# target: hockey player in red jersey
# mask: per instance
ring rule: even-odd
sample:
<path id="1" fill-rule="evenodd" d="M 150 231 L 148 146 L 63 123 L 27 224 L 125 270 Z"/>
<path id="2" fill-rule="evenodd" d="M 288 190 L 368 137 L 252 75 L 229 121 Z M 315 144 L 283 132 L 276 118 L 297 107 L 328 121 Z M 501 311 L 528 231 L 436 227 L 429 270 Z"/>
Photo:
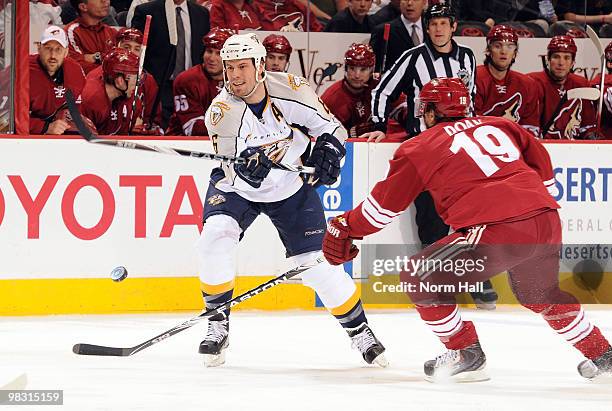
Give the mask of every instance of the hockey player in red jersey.
<path id="1" fill-rule="evenodd" d="M 604 102 L 601 115 L 601 136 L 606 139 L 612 139 L 612 42 L 610 42 L 605 50 L 606 65 L 607 73 L 604 79 L 604 95 L 603 93 Z M 601 74 L 599 74 L 591 83 L 593 87 L 600 88 Z"/>
<path id="2" fill-rule="evenodd" d="M 141 100 L 137 98 L 135 118 L 132 113 L 133 95 L 136 84 L 138 69 L 138 57 L 132 53 L 120 48 L 114 48 L 104 57 L 101 76 L 89 77 L 82 93 L 81 113 L 92 121 L 100 134 L 111 135 L 128 135 L 130 121 L 137 125 L 142 123 L 143 109 Z"/>
<path id="3" fill-rule="evenodd" d="M 69 88 L 80 103 L 80 94 L 85 84 L 85 77 L 81 66 L 74 60 L 68 57 L 68 41 L 65 33 L 62 28 L 55 26 L 50 26 L 43 32 L 38 50 L 38 55 L 29 56 L 30 76 L 30 134 L 63 134 L 73 126 L 65 116 L 65 92 Z"/>
<path id="4" fill-rule="evenodd" d="M 226 40 L 234 34 L 233 30 L 216 27 L 203 37 L 205 48 L 202 64 L 193 67 L 180 74 L 175 80 L 173 84 L 175 111 L 171 116 L 167 135 L 204 136 L 208 134 L 204 121 L 204 115 L 214 98 L 223 89 L 223 70 L 220 51 Z"/>
<path id="5" fill-rule="evenodd" d="M 143 70 L 141 74 L 141 85 L 138 98 L 140 102 L 143 102 L 144 112 L 144 117 L 138 124 L 134 124 L 129 134 L 140 134 L 157 135 L 161 134 L 161 130 L 158 125 L 161 123 L 161 108 L 158 104 L 154 117 L 152 112 L 158 91 L 158 86 L 153 76 Z M 132 28 L 123 28 L 118 31 L 116 38 L 117 43 L 116 47 L 123 49 L 139 57 L 141 52 L 143 37 L 142 33 L 138 29 Z M 103 76 L 103 72 L 102 65 L 91 71 L 87 76 L 88 81 L 95 81 Z"/>
<path id="6" fill-rule="evenodd" d="M 578 99 L 567 101 L 560 105 L 561 100 L 567 90 L 580 87 L 591 87 L 586 79 L 570 72 L 575 62 L 577 47 L 572 37 L 563 35 L 553 37 L 547 46 L 547 56 L 548 68 L 543 71 L 528 74 L 536 82 L 540 113 L 540 126 L 542 138 L 549 139 L 595 139 L 595 109 L 590 101 Z"/>
<path id="7" fill-rule="evenodd" d="M 559 256 L 562 232 L 557 204 L 546 189 L 555 183 L 548 153 L 535 137 L 517 124 L 499 117 L 481 116 L 466 118 L 471 97 L 460 79 L 433 79 L 423 87 L 417 102 L 418 115 L 423 117 L 427 130 L 402 144 L 395 152 L 386 178 L 376 184 L 366 199 L 354 209 L 329 221 L 323 244 L 324 255 L 333 264 L 341 264 L 353 259 L 359 253 L 352 241 L 379 231 L 405 210 L 422 191 L 429 190 L 441 216 L 455 231 L 412 257 L 399 276 L 422 319 L 446 347 L 448 352 L 424 364 L 425 377 L 434 381 L 446 377 L 455 380 L 485 380 L 484 370 L 486 359 L 473 323 L 462 319 L 454 299 L 457 289 L 434 292 L 423 285 L 456 285 L 459 279 L 472 283 L 482 281 L 506 270 L 516 299 L 528 309 L 541 314 L 549 326 L 587 357 L 577 369 L 584 378 L 593 378 L 612 371 L 612 348 L 599 329 L 590 323 L 575 297 L 559 289 Z M 466 268 L 471 260 L 473 269 L 461 272 L 456 267 Z"/>
<path id="8" fill-rule="evenodd" d="M 319 32 L 323 30 L 323 25 L 319 22 L 314 14 L 297 0 L 259 0 L 253 3 L 253 7 L 259 15 L 262 23 L 262 29 L 269 31 L 310 31 Z"/>
<path id="9" fill-rule="evenodd" d="M 321 98 L 326 105 L 334 115 L 344 126 L 349 132 L 349 137 L 357 137 L 374 129 L 374 125 L 371 119 L 371 92 L 379 82 L 372 77 L 375 64 L 375 55 L 370 45 L 357 43 L 353 43 L 345 53 L 345 78 L 333 84 L 322 94 Z M 401 132 L 402 128 L 392 119 L 389 123 L 390 133 Z"/>
<path id="10" fill-rule="evenodd" d="M 266 49 L 267 53 L 265 62 L 266 66 L 266 71 L 281 72 L 286 72 L 288 71 L 290 56 L 292 52 L 292 47 L 289 41 L 285 36 L 277 34 L 269 34 L 264 40 L 262 44 Z"/>
<path id="11" fill-rule="evenodd" d="M 210 18 L 211 28 L 217 27 L 222 28 L 227 28 L 235 30 L 258 30 L 262 28 L 260 17 L 248 0 L 212 0 L 210 4 Z"/>
<path id="12" fill-rule="evenodd" d="M 476 83 L 477 87 L 474 105 L 476 114 L 481 115 L 497 116 L 506 118 L 519 124 L 537 136 L 539 135 L 539 115 L 537 95 L 533 91 L 536 87 L 532 79 L 525 75 L 510 69 L 518 54 L 518 34 L 514 28 L 504 25 L 497 25 L 492 28 L 487 35 L 487 46 L 485 63 L 477 67 Z"/>

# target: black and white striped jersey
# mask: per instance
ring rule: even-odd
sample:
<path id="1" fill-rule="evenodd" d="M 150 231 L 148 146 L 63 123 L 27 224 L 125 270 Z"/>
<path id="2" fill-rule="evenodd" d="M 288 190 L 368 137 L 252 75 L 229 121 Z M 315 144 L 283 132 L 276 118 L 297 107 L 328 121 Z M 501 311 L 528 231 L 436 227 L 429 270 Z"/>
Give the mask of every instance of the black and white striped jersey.
<path id="1" fill-rule="evenodd" d="M 385 131 L 388 115 L 391 109 L 391 102 L 395 101 L 403 91 L 406 96 L 408 111 L 405 128 L 410 136 L 415 136 L 425 129 L 421 120 L 415 117 L 415 101 L 424 85 L 434 78 L 440 78 L 457 77 L 462 79 L 468 88 L 472 97 L 472 108 L 476 90 L 476 62 L 475 57 L 471 49 L 452 40 L 452 49 L 450 53 L 441 53 L 436 50 L 427 37 L 425 42 L 404 52 L 388 71 L 384 75 L 378 85 L 372 92 L 372 116 L 377 130 Z"/>

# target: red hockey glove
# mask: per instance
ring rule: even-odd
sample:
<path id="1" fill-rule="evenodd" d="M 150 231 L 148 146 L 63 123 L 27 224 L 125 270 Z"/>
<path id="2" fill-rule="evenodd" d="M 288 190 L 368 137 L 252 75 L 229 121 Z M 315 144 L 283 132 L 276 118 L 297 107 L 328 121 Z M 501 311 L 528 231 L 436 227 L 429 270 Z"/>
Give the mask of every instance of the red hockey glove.
<path id="1" fill-rule="evenodd" d="M 323 241 L 322 250 L 324 255 L 331 265 L 339 265 L 352 260 L 356 257 L 359 251 L 357 247 L 352 243 L 353 239 L 349 237 L 349 228 L 345 218 L 341 216 L 334 218 L 328 222 L 327 229 Z"/>

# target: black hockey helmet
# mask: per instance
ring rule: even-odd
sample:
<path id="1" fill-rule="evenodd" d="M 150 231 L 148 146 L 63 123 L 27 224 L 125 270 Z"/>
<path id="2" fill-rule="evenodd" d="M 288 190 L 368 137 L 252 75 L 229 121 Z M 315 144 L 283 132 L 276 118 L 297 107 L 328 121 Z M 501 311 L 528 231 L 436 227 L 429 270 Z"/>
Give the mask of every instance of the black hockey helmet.
<path id="1" fill-rule="evenodd" d="M 446 4 L 437 3 L 439 4 L 434 4 L 427 8 L 423 15 L 423 27 L 426 31 L 432 18 L 449 18 L 451 25 L 453 25 L 456 21 L 456 14 L 452 7 Z"/>

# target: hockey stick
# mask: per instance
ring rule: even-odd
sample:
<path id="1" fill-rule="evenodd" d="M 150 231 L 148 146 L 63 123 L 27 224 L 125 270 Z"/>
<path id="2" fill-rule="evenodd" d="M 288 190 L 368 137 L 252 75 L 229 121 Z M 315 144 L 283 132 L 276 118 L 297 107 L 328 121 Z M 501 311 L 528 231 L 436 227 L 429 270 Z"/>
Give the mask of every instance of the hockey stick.
<path id="1" fill-rule="evenodd" d="M 140 82 L 141 82 L 144 63 L 150 28 L 152 18 L 151 14 L 146 16 L 143 38 L 142 46 L 139 58 L 139 63 L 137 75 L 136 80 L 136 85 L 133 94 L 132 110 L 128 126 L 128 135 L 130 135 L 134 126 L 134 118 L 137 106 L 137 101 L 139 97 L 140 86 Z M 143 103 L 143 114 L 143 123 L 144 121 L 144 100 Z"/>
<path id="2" fill-rule="evenodd" d="M 225 310 L 251 298 L 268 289 L 280 284 L 321 263 L 325 260 L 321 256 L 313 262 L 299 266 L 230 300 L 214 309 L 208 310 L 203 313 L 184 322 L 150 339 L 132 347 L 111 347 L 78 343 L 73 346 L 73 353 L 81 355 L 116 356 L 124 357 L 133 355 L 147 348 L 189 328 L 206 318 L 219 314 L 224 314 Z"/>
<path id="3" fill-rule="evenodd" d="M 74 97 L 71 91 L 67 90 L 65 96 L 69 111 L 80 134 L 84 139 L 91 143 L 101 144 L 123 148 L 175 155 L 213 160 L 231 164 L 247 164 L 247 159 L 243 158 L 189 150 L 169 147 L 164 147 L 122 140 L 111 140 L 101 139 L 90 130 L 84 123 L 76 105 Z M 315 174 L 315 167 L 296 165 L 288 165 L 280 163 L 273 163 L 273 168 L 282 170 L 307 174 Z"/>
<path id="4" fill-rule="evenodd" d="M 383 73 L 385 72 L 385 68 L 387 56 L 389 39 L 390 31 L 390 24 L 385 22 L 384 27 L 384 31 L 383 35 L 384 43 L 384 51 L 381 68 L 380 70 L 381 72 L 381 78 Z"/>
<path id="5" fill-rule="evenodd" d="M 553 113 L 543 128 L 542 137 L 546 136 L 555 119 L 563 106 L 568 100 L 579 99 L 589 100 L 593 101 L 599 99 L 599 90 L 589 87 L 583 87 L 571 89 L 566 91 L 564 95 L 560 100 L 558 104 Z"/>
<path id="6" fill-rule="evenodd" d="M 0 390 L 7 390 L 12 391 L 23 390 L 26 388 L 27 382 L 27 374 L 24 373 L 11 381 L 0 387 Z"/>
<path id="7" fill-rule="evenodd" d="M 603 47 L 599 38 L 596 32 L 588 25 L 586 27 L 586 31 L 589 38 L 593 43 L 600 57 L 601 62 L 600 65 L 600 70 L 601 78 L 599 86 L 599 98 L 597 110 L 596 115 L 596 125 L 598 130 L 600 130 L 601 124 L 601 120 L 603 107 L 604 91 L 605 91 L 604 86 L 605 77 L 606 61 Z"/>

